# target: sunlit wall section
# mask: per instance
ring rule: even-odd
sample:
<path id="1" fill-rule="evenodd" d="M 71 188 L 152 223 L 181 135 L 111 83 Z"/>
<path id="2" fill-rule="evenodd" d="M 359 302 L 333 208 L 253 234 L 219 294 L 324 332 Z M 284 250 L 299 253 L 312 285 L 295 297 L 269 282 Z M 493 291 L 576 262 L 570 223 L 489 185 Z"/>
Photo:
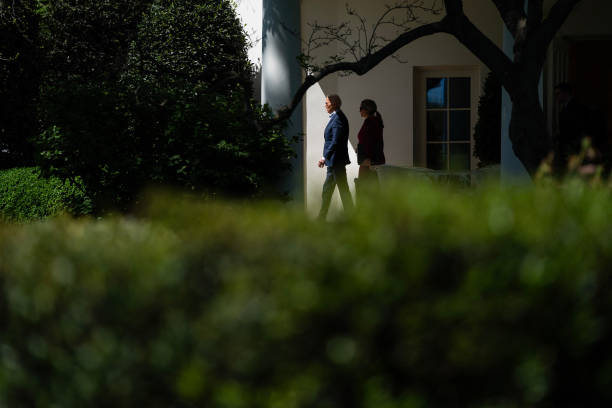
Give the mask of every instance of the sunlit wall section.
<path id="1" fill-rule="evenodd" d="M 254 87 L 256 99 L 261 101 L 261 72 L 262 50 L 262 32 L 263 0 L 234 0 L 236 3 L 236 11 L 244 27 L 245 31 L 248 36 L 250 44 L 248 53 L 249 59 L 253 65 L 255 70 Z"/>

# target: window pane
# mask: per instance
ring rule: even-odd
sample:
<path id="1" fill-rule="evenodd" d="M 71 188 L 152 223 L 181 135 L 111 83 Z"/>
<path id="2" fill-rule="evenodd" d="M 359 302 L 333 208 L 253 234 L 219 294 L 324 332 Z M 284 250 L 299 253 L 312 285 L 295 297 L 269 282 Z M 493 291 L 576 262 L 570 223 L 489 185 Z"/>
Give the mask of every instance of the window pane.
<path id="1" fill-rule="evenodd" d="M 457 143 L 455 144 L 450 144 L 450 171 L 470 171 L 470 143 Z"/>
<path id="2" fill-rule="evenodd" d="M 427 111 L 427 126 L 426 133 L 427 131 L 427 136 L 426 140 L 429 142 L 434 141 L 443 141 L 447 140 L 447 111 Z"/>
<path id="3" fill-rule="evenodd" d="M 456 78 L 450 78 L 449 94 L 450 100 L 450 108 L 469 108 L 471 104 L 470 83 L 470 77 L 458 77 Z"/>
<path id="4" fill-rule="evenodd" d="M 450 141 L 470 141 L 471 137 L 470 120 L 470 111 L 450 111 Z"/>
<path id="5" fill-rule="evenodd" d="M 427 90 L 426 103 L 428 108 L 442 108 L 447 106 L 447 78 L 427 78 Z"/>
<path id="6" fill-rule="evenodd" d="M 431 144 L 427 144 L 427 168 L 435 170 L 447 170 L 447 161 L 448 143 Z"/>

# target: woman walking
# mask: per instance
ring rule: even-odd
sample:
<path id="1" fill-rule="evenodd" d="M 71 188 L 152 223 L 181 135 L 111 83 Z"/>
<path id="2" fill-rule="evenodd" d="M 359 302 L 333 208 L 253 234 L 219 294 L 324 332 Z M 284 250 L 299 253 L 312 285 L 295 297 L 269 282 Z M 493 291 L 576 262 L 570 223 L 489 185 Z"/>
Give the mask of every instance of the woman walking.
<path id="1" fill-rule="evenodd" d="M 378 184 L 378 176 L 373 166 L 385 164 L 383 133 L 384 124 L 381 115 L 378 111 L 376 103 L 370 99 L 364 99 L 360 105 L 360 115 L 365 119 L 361 128 L 358 134 L 357 159 L 359 166 L 358 179 L 355 179 L 356 191 L 356 195 L 362 195 L 363 183 L 370 181 Z"/>

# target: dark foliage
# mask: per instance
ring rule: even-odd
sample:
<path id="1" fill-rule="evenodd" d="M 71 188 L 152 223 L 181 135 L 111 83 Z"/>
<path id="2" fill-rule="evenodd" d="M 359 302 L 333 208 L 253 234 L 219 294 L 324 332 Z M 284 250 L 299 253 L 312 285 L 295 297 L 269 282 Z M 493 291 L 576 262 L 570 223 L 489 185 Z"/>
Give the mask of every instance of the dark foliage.
<path id="1" fill-rule="evenodd" d="M 130 42 L 135 38 L 140 17 L 151 1 L 118 0 L 113 2 L 66 0 L 49 2 L 43 10 L 43 35 L 48 66 L 43 80 L 40 111 L 43 131 L 36 141 L 39 163 L 45 175 L 52 175 L 67 179 L 81 178 L 99 208 L 123 207 L 139 184 L 138 173 L 128 171 L 137 166 L 137 162 L 132 163 L 136 148 L 128 137 L 130 114 L 125 95 L 118 83 L 124 68 Z"/>
<path id="2" fill-rule="evenodd" d="M 44 28 L 44 37 L 49 67 L 47 74 L 47 82 L 54 80 L 73 80 L 103 84 L 117 79 L 123 71 L 130 42 L 135 39 L 138 24 L 143 14 L 154 0 L 121 0 L 105 1 L 83 0 L 55 0 L 50 2 L 42 9 Z"/>
<path id="3" fill-rule="evenodd" d="M 149 164 L 153 180 L 186 186 L 192 189 L 232 195 L 249 196 L 262 193 L 266 185 L 271 185 L 286 168 L 286 164 L 291 152 L 278 128 L 264 129 L 261 125 L 271 113 L 259 108 L 252 98 L 252 68 L 247 58 L 245 36 L 230 2 L 204 2 L 189 0 L 184 1 L 161 1 L 155 4 L 139 26 L 138 40 L 132 44 L 126 73 L 123 80 L 133 100 L 135 138 L 147 144 L 152 158 L 143 160 L 145 166 Z"/>
<path id="4" fill-rule="evenodd" d="M 479 118 L 474 130 L 474 156 L 480 160 L 479 166 L 482 167 L 489 165 L 499 164 L 501 159 L 501 141 L 500 137 L 501 125 L 501 106 L 502 84 L 492 72 L 488 74 L 485 81 L 483 93 L 479 101 L 478 114 Z"/>
<path id="5" fill-rule="evenodd" d="M 37 134 L 36 107 L 41 68 L 40 64 L 39 17 L 36 13 L 36 0 L 22 0 L 18 1 L 0 1 L 0 169 L 33 164 L 34 149 L 30 142 L 31 138 Z"/>
<path id="6" fill-rule="evenodd" d="M 170 185 L 210 195 L 220 194 L 247 197 L 262 195 L 287 169 L 287 161 L 292 153 L 278 127 L 263 130 L 260 124 L 269 115 L 251 99 L 251 67 L 247 59 L 245 36 L 229 1 L 129 1 L 111 2 L 64 0 L 51 3 L 45 12 L 44 23 L 49 65 L 43 84 L 42 107 L 44 130 L 37 141 L 41 168 L 47 173 L 70 179 L 80 177 L 94 201 L 97 212 L 111 208 L 124 210 L 130 207 L 145 187 Z"/>

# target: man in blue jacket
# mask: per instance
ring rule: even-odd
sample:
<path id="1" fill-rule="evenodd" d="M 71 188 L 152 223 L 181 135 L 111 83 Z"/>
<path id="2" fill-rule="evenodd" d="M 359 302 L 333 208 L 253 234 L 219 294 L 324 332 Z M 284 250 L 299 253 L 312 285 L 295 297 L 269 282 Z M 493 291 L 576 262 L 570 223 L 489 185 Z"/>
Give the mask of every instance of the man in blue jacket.
<path id="1" fill-rule="evenodd" d="M 348 142 L 349 128 L 348 121 L 344 113 L 340 109 L 342 101 L 338 95 L 332 94 L 327 97 L 325 103 L 325 108 L 330 115 L 330 119 L 324 131 L 324 144 L 323 157 L 319 160 L 318 165 L 321 168 L 327 165 L 327 174 L 322 191 L 322 202 L 319 214 L 319 219 L 325 220 L 327 215 L 334 190 L 337 184 L 344 210 L 347 212 L 352 210 L 353 206 L 352 198 L 348 186 L 345 166 L 350 163 L 348 152 Z"/>

